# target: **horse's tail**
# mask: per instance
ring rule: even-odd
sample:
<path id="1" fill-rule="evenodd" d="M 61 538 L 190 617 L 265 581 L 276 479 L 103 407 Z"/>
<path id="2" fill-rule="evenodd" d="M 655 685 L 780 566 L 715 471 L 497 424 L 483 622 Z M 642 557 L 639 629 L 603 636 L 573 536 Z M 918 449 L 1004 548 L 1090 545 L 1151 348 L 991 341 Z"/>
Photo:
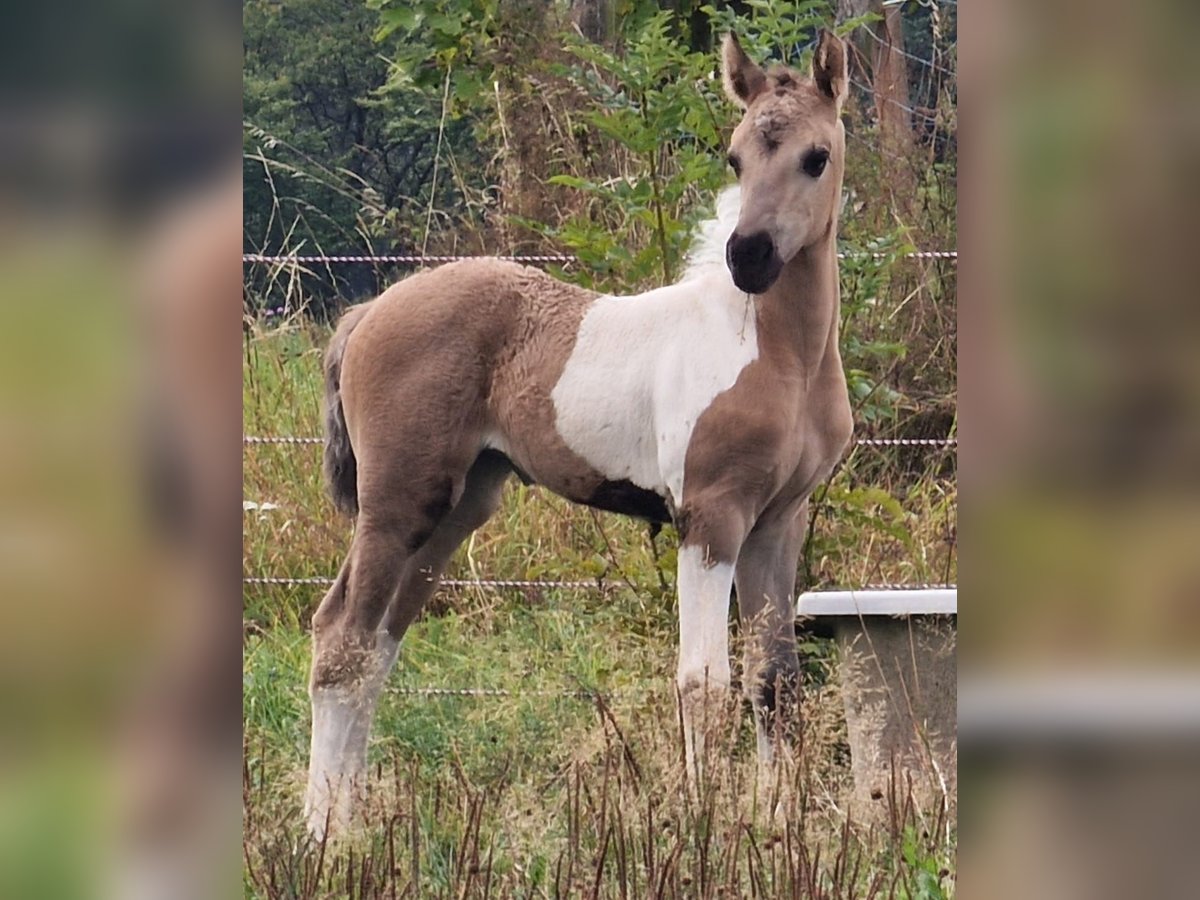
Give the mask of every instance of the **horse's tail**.
<path id="1" fill-rule="evenodd" d="M 342 362 L 348 339 L 370 307 L 370 302 L 350 308 L 341 318 L 326 352 L 324 360 L 325 405 L 324 426 L 324 473 L 327 486 L 336 508 L 350 517 L 358 513 L 357 481 L 357 462 L 347 429 L 340 389 Z"/>

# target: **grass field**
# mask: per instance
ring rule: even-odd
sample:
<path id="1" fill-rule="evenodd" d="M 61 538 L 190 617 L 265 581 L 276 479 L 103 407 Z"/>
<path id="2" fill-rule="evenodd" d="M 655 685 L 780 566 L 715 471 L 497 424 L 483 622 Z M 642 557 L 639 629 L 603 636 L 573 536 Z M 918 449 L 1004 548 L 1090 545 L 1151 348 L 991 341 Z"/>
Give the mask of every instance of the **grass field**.
<path id="1" fill-rule="evenodd" d="M 586 588 L 444 588 L 407 636 L 380 709 L 370 754 L 377 778 L 357 837 L 339 845 L 313 846 L 304 841 L 300 809 L 308 735 L 306 624 L 325 587 L 247 584 L 244 593 L 244 881 L 247 897 L 952 897 L 956 831 L 937 810 L 915 809 L 899 787 L 870 816 L 847 812 L 848 755 L 832 646 L 813 637 L 802 643 L 807 684 L 802 762 L 784 783 L 755 788 L 753 725 L 748 711 L 737 709 L 697 798 L 684 790 L 673 680 L 675 658 L 674 537 L 668 528 L 653 542 L 645 525 L 571 506 L 513 480 L 500 513 L 457 554 L 449 578 L 594 581 Z M 859 448 L 839 471 L 817 504 L 802 573 L 805 586 L 954 581 L 955 491 L 951 456 Z M 332 577 L 348 544 L 350 523 L 336 516 L 320 485 L 320 446 L 256 444 L 245 447 L 244 498 L 260 505 L 244 513 L 244 569 L 247 577 Z M 250 435 L 319 435 L 321 328 L 296 320 L 275 325 L 250 324 L 245 344 L 244 429 Z M 430 688 L 491 690 L 484 695 L 427 693 Z"/>

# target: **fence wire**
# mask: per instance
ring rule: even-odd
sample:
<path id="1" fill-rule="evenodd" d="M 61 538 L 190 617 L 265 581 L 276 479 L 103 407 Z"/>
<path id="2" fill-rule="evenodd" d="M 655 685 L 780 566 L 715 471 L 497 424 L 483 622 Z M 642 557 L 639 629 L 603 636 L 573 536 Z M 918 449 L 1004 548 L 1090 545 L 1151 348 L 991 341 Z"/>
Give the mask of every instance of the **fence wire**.
<path id="1" fill-rule="evenodd" d="M 452 588 L 593 591 L 603 592 L 621 589 L 625 584 L 601 579 L 583 580 L 501 579 L 441 579 L 440 586 Z M 336 579 L 326 576 L 270 576 L 248 575 L 242 579 L 244 585 L 301 587 L 306 586 L 329 587 Z M 865 438 L 855 441 L 858 446 L 947 448 L 957 447 L 958 438 L 922 439 L 896 438 Z M 882 582 L 849 587 L 822 586 L 820 590 L 854 591 L 867 590 L 918 590 L 957 589 L 954 583 L 912 582 L 900 583 Z M 243 436 L 246 445 L 320 445 L 323 438 L 307 436 Z"/>
<path id="2" fill-rule="evenodd" d="M 864 28 L 865 32 L 877 43 L 895 53 L 909 60 L 931 69 L 938 71 L 950 77 L 956 77 L 956 72 L 941 65 L 934 60 L 918 56 L 897 47 L 879 37 L 870 26 Z"/>
<path id="3" fill-rule="evenodd" d="M 403 696 L 412 696 L 426 698 L 484 698 L 561 697 L 592 701 L 598 697 L 605 698 L 620 696 L 649 696 L 651 691 L 630 689 L 610 690 L 564 689 L 556 690 L 538 689 L 520 690 L 468 687 L 463 688 L 441 687 L 418 687 L 390 686 L 385 688 L 385 693 Z"/>
<path id="4" fill-rule="evenodd" d="M 554 254 L 540 255 L 433 255 L 381 254 L 377 255 L 315 254 L 277 255 L 243 254 L 242 262 L 248 264 L 296 265 L 301 264 L 411 264 L 415 265 L 436 264 L 482 258 L 498 259 L 524 263 L 554 263 L 569 264 L 578 262 L 578 258 L 571 255 Z M 905 258 L 952 260 L 957 261 L 958 250 L 915 250 L 901 254 Z M 840 259 L 859 258 L 886 259 L 891 255 L 881 252 L 848 252 L 842 251 L 837 254 Z"/>
<path id="5" fill-rule="evenodd" d="M 628 588 L 624 582 L 601 580 L 548 580 L 490 579 L 442 579 L 439 584 L 444 587 L 467 588 L 567 590 L 606 592 Z M 956 583 L 935 583 L 915 582 L 895 583 L 883 582 L 866 584 L 853 587 L 822 586 L 815 589 L 821 591 L 941 590 L 957 590 Z M 300 586 L 328 586 L 336 582 L 334 578 L 325 576 L 309 577 L 263 576 L 244 576 L 242 582 L 248 585 Z"/>
<path id="6" fill-rule="evenodd" d="M 304 263 L 337 264 L 379 263 L 406 264 L 443 263 L 476 258 L 488 258 L 525 263 L 577 263 L 576 256 L 557 254 L 535 255 L 498 255 L 485 257 L 468 255 L 422 255 L 400 254 L 356 255 L 292 254 L 284 255 L 243 254 L 242 263 L 255 264 L 300 264 Z"/>
<path id="7" fill-rule="evenodd" d="M 899 447 L 919 447 L 942 448 L 957 447 L 958 438 L 864 438 L 854 441 L 856 446 Z M 266 436 L 248 435 L 243 437 L 243 443 L 247 445 L 318 445 L 323 443 L 323 438 L 319 436 L 304 436 L 270 435 Z"/>
<path id="8" fill-rule="evenodd" d="M 643 687 L 552 689 L 516 689 L 469 686 L 458 687 L 444 686 L 411 686 L 387 685 L 385 693 L 396 696 L 428 700 L 451 699 L 517 699 L 529 697 L 548 698 L 562 698 L 597 703 L 612 699 L 645 698 L 655 695 L 655 688 L 648 685 Z M 604 590 L 620 587 L 613 583 L 498 580 L 464 580 L 446 579 L 442 585 L 482 587 L 534 586 L 548 588 L 585 588 Z M 328 585 L 334 581 L 330 578 L 291 578 L 250 577 L 243 579 L 246 584 Z M 857 590 L 914 589 L 957 589 L 957 584 L 865 584 Z"/>

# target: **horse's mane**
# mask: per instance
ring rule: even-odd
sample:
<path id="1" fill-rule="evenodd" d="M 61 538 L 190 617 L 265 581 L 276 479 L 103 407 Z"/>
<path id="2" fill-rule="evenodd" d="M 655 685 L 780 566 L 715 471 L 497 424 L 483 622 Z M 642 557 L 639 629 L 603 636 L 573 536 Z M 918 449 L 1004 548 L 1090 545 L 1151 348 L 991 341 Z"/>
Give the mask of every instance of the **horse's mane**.
<path id="1" fill-rule="evenodd" d="M 740 208 L 740 187 L 735 184 L 724 189 L 717 195 L 715 217 L 701 222 L 697 228 L 680 282 L 700 278 L 723 278 L 732 283 L 725 261 L 726 244 L 736 226 Z"/>

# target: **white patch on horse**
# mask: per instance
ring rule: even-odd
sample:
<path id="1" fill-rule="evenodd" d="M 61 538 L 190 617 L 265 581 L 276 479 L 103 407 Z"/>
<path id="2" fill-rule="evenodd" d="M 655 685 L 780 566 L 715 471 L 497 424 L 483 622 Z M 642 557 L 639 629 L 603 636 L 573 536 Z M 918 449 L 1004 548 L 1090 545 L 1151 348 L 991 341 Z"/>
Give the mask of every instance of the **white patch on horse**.
<path id="1" fill-rule="evenodd" d="M 399 642 L 384 630 L 377 633 L 375 658 L 368 674 L 360 681 L 353 684 L 317 688 L 312 693 L 312 726 L 309 777 L 305 802 L 305 812 L 309 830 L 317 836 L 324 835 L 327 820 L 334 832 L 342 831 L 348 826 L 355 793 L 364 785 L 366 771 L 366 749 L 375 706 L 398 655 Z"/>
<path id="2" fill-rule="evenodd" d="M 485 432 L 482 441 L 482 448 L 495 450 L 503 454 L 511 459 L 512 452 L 509 444 L 503 433 L 496 429 L 490 429 Z"/>
<path id="3" fill-rule="evenodd" d="M 684 720 L 686 763 L 688 772 L 697 772 L 697 762 L 705 759 L 704 736 L 704 717 L 718 715 L 731 682 L 728 636 L 728 616 L 735 566 L 728 562 L 709 563 L 706 559 L 706 549 L 697 545 L 681 547 L 678 554 L 679 633 L 679 655 L 676 680 L 680 695 Z M 717 703 L 716 707 L 705 710 L 705 703 Z"/>
<path id="4" fill-rule="evenodd" d="M 681 282 L 632 297 L 597 297 L 582 320 L 574 348 L 552 393 L 558 431 L 567 445 L 609 481 L 627 480 L 682 505 L 685 460 L 695 423 L 716 397 L 733 386 L 742 370 L 758 357 L 756 319 L 750 297 L 735 287 L 724 263 L 724 244 L 735 225 L 739 203 L 736 191 L 726 191 L 718 200 L 718 218 L 702 226 L 699 243 Z"/>
<path id="5" fill-rule="evenodd" d="M 680 688 L 708 683 L 715 687 L 728 688 L 731 682 L 728 643 L 728 617 L 735 565 L 727 562 L 705 563 L 705 549 L 697 545 L 686 545 L 678 551 L 679 631 L 679 659 L 677 678 Z"/>
<path id="6" fill-rule="evenodd" d="M 718 195 L 715 206 L 715 217 L 704 221 L 698 226 L 696 238 L 688 255 L 688 263 L 681 281 L 710 276 L 724 277 L 732 288 L 732 280 L 727 270 L 725 252 L 726 244 L 736 227 L 740 212 L 740 187 L 735 184 L 725 189 Z"/>

